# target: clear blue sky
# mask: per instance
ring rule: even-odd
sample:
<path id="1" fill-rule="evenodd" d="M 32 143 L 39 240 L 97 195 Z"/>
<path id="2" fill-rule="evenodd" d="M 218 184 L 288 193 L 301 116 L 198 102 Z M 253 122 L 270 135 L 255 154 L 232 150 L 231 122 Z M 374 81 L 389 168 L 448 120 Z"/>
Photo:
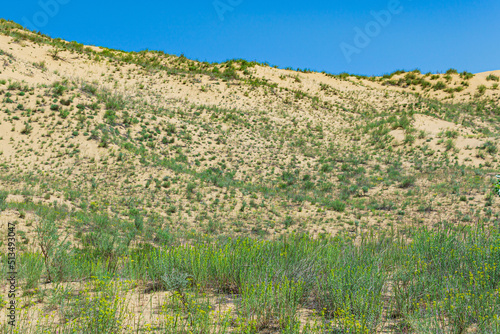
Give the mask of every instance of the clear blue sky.
<path id="1" fill-rule="evenodd" d="M 500 1 L 496 0 L 391 0 L 297 1 L 225 0 L 151 1 L 40 0 L 3 1 L 0 16 L 30 26 L 48 35 L 82 43 L 132 51 L 159 50 L 203 61 L 221 61 L 236 58 L 266 62 L 280 67 L 305 68 L 333 73 L 347 72 L 356 74 L 379 75 L 399 69 L 411 70 L 417 68 L 425 72 L 445 71 L 449 68 L 474 72 L 500 69 Z M 377 22 L 372 11 L 389 13 Z"/>

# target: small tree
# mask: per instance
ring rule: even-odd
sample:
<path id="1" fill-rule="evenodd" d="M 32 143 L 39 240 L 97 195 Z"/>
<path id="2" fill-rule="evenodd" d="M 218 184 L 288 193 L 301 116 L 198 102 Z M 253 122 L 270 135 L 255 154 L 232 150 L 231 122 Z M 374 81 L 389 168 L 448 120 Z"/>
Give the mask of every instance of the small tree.
<path id="1" fill-rule="evenodd" d="M 70 243 L 66 241 L 67 237 L 61 240 L 54 222 L 45 219 L 40 221 L 36 229 L 37 237 L 37 242 L 40 248 L 44 261 L 45 266 L 47 273 L 47 281 L 51 282 L 55 280 L 60 281 L 65 276 L 66 272 L 69 268 L 67 266 L 70 249 Z"/>
<path id="2" fill-rule="evenodd" d="M 60 60 L 62 59 L 59 55 L 60 50 L 56 49 L 51 49 L 53 50 L 49 50 L 48 53 L 54 60 Z"/>

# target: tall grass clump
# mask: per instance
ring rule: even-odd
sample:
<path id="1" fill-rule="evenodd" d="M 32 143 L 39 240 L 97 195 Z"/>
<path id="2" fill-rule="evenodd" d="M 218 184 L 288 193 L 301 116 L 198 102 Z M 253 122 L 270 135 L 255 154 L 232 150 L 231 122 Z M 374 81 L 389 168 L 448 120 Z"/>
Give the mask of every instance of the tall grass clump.
<path id="1" fill-rule="evenodd" d="M 8 192 L 2 191 L 0 191 L 0 212 L 6 209 L 7 207 L 6 199 L 8 196 Z"/>
<path id="2" fill-rule="evenodd" d="M 481 332 L 496 332 L 499 326 L 500 302 L 498 287 L 500 283 L 500 237 L 496 234 L 492 236 L 485 233 L 466 233 L 462 234 L 445 232 L 421 231 L 414 234 L 414 240 L 402 248 L 401 256 L 397 263 L 393 281 L 395 309 L 404 320 L 408 327 L 420 332 L 440 332 L 463 333 L 474 326 L 478 327 Z"/>
<path id="3" fill-rule="evenodd" d="M 286 276 L 276 282 L 265 282 L 254 284 L 245 285 L 241 294 L 241 303 L 240 314 L 246 321 L 244 327 L 252 327 L 257 330 L 261 330 L 265 328 L 284 329 L 294 327 L 298 324 L 298 310 L 300 302 L 303 297 L 303 282 L 297 282 L 289 280 Z"/>
<path id="4" fill-rule="evenodd" d="M 325 316 L 331 320 L 340 319 L 351 319 L 371 332 L 379 325 L 382 309 L 382 301 L 381 292 L 387 276 L 382 269 L 382 255 L 374 256 L 371 249 L 376 247 L 377 240 L 368 241 L 375 244 L 370 248 L 361 250 L 350 241 L 338 238 L 328 238 L 316 239 L 303 235 L 292 235 L 279 240 L 265 241 L 245 238 L 231 239 L 182 246 L 173 249 L 156 251 L 148 253 L 135 253 L 126 270 L 130 272 L 140 271 L 144 277 L 161 283 L 163 274 L 176 271 L 178 276 L 190 277 L 194 285 L 213 290 L 217 293 L 232 294 L 238 297 L 240 307 L 239 314 L 245 319 L 244 328 L 273 329 L 295 328 L 298 323 L 297 309 L 305 306 L 326 309 Z M 337 321 L 339 327 L 342 321 Z"/>
<path id="5" fill-rule="evenodd" d="M 167 250 L 156 250 L 135 254 L 124 270 L 151 280 L 161 281 L 166 272 L 189 278 L 192 285 L 221 294 L 231 294 L 238 300 L 240 326 L 246 330 L 276 330 L 287 331 L 298 326 L 297 313 L 300 308 L 321 310 L 324 323 L 338 331 L 357 333 L 374 333 L 391 317 L 403 330 L 454 332 L 461 333 L 475 325 L 485 332 L 495 331 L 500 311 L 498 289 L 500 282 L 500 238 L 497 233 L 473 231 L 469 228 L 462 231 L 411 231 L 403 238 L 379 236 L 370 238 L 364 237 L 359 245 L 346 236 L 314 238 L 304 235 L 291 235 L 275 240 L 264 241 L 245 238 L 199 241 Z"/>
<path id="6" fill-rule="evenodd" d="M 383 268 L 383 253 L 375 254 L 368 249 L 360 249 L 351 244 L 346 244 L 340 254 L 334 253 L 328 257 L 328 271 L 318 277 L 317 285 L 318 289 L 315 293 L 320 308 L 326 310 L 328 315 L 339 322 L 341 328 L 350 332 L 354 330 L 364 332 L 373 332 L 380 324 L 383 308 L 382 290 L 386 282 L 387 274 Z"/>
<path id="7" fill-rule="evenodd" d="M 212 306 L 209 297 L 205 294 L 196 288 L 191 291 L 173 291 L 167 300 L 161 307 L 160 313 L 162 317 L 160 326 L 161 330 L 160 333 L 176 334 L 177 333 L 194 333 L 221 334 L 230 333 L 230 328 L 231 324 L 230 319 L 229 312 L 224 312 L 216 311 Z"/>
<path id="8" fill-rule="evenodd" d="M 125 327 L 125 321 L 127 317 L 127 301 L 121 290 L 123 284 L 119 282 L 113 282 L 95 279 L 89 282 L 81 292 L 79 297 L 74 305 L 75 318 L 71 327 L 77 329 L 77 332 L 93 334 L 108 333 L 119 333 L 123 331 Z"/>

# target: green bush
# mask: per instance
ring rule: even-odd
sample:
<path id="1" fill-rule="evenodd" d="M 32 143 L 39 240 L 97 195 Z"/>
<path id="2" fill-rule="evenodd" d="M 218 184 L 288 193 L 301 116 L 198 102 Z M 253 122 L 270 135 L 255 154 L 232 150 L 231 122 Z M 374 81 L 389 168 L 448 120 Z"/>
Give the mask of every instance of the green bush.
<path id="1" fill-rule="evenodd" d="M 433 87 L 434 90 L 442 90 L 446 88 L 447 87 L 445 83 L 441 81 L 438 81 Z"/>
<path id="2" fill-rule="evenodd" d="M 85 93 L 87 93 L 91 95 L 96 95 L 97 91 L 97 87 L 94 86 L 89 84 L 83 84 L 81 87 L 81 91 Z"/>
<path id="3" fill-rule="evenodd" d="M 332 200 L 334 201 L 329 201 L 327 204 L 327 208 L 331 209 L 338 212 L 342 212 L 345 211 L 346 204 L 343 202 L 339 200 Z"/>
<path id="4" fill-rule="evenodd" d="M 52 93 L 53 91 L 54 96 L 59 96 L 63 95 L 64 92 L 68 89 L 65 85 L 65 83 L 64 83 L 57 82 L 53 84 Z"/>
<path id="5" fill-rule="evenodd" d="M 25 122 L 25 126 L 21 131 L 22 134 L 26 134 L 26 135 L 31 133 L 33 130 L 33 128 L 29 123 Z"/>
<path id="6" fill-rule="evenodd" d="M 483 95 L 486 92 L 487 88 L 485 85 L 480 85 L 479 87 L 478 85 L 477 91 L 479 95 Z"/>
<path id="7" fill-rule="evenodd" d="M 466 79 L 464 80 L 468 80 L 474 77 L 474 74 L 473 74 L 469 72 L 465 71 L 460 74 L 461 78 Z"/>
<path id="8" fill-rule="evenodd" d="M 486 78 L 486 80 L 491 81 L 498 81 L 496 82 L 500 81 L 500 78 L 498 76 L 491 74 Z"/>

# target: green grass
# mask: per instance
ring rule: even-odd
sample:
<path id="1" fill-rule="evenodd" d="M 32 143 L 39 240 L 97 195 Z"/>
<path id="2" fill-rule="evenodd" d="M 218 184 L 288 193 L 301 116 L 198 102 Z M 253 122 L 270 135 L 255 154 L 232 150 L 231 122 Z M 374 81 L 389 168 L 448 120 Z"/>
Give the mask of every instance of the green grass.
<path id="1" fill-rule="evenodd" d="M 120 283 L 143 280 L 157 282 L 157 289 L 173 292 L 157 323 L 152 325 L 158 333 L 170 333 L 176 328 L 183 331 L 234 332 L 261 332 L 265 329 L 290 333 L 319 333 L 321 327 L 336 328 L 341 332 L 371 333 L 390 322 L 399 329 L 414 332 L 463 332 L 474 325 L 482 332 L 497 332 L 500 328 L 500 298 L 498 292 L 500 281 L 500 237 L 497 230 L 481 230 L 465 227 L 457 231 L 450 229 L 431 231 L 416 228 L 397 235 L 362 236 L 359 243 L 346 236 L 312 238 L 306 235 L 293 234 L 276 240 L 259 240 L 248 238 L 224 238 L 216 239 L 199 236 L 188 244 L 159 249 L 144 247 L 127 251 L 114 260 L 104 249 L 113 249 L 112 245 L 101 248 L 94 241 L 84 250 L 73 249 L 56 261 L 64 266 L 65 275 L 54 275 L 53 265 L 47 266 L 43 254 L 27 252 L 19 259 L 23 269 L 19 271 L 19 279 L 26 284 L 26 289 L 44 289 L 38 283 L 48 278 L 60 283 L 84 279 L 78 294 L 70 297 L 64 310 L 67 323 L 63 326 L 53 322 L 49 324 L 67 334 L 79 327 L 87 333 L 131 332 L 125 324 L 131 286 Z M 206 293 L 216 295 L 232 295 L 237 305 L 235 312 L 225 314 L 223 319 L 213 311 Z M 318 310 L 318 316 L 306 319 L 299 317 L 299 310 Z M 24 333 L 39 333 L 42 328 L 33 325 Z"/>
<path id="2" fill-rule="evenodd" d="M 496 82 L 500 81 L 500 78 L 499 77 L 492 74 L 491 74 L 485 79 L 489 81 L 491 80 L 492 81 L 498 81 Z"/>

